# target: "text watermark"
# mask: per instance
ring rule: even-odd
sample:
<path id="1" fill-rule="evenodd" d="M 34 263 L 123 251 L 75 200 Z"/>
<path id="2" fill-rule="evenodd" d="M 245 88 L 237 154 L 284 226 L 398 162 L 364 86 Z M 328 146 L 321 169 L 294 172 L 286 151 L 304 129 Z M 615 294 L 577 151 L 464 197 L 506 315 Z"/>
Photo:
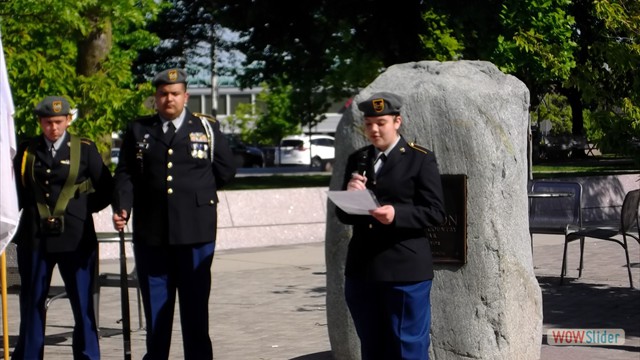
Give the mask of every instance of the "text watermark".
<path id="1" fill-rule="evenodd" d="M 624 345 L 625 341 L 625 333 L 623 329 L 586 329 L 549 329 L 547 332 L 547 341 L 548 345 L 560 346 L 563 345 L 584 345 L 588 346 L 605 345 Z"/>

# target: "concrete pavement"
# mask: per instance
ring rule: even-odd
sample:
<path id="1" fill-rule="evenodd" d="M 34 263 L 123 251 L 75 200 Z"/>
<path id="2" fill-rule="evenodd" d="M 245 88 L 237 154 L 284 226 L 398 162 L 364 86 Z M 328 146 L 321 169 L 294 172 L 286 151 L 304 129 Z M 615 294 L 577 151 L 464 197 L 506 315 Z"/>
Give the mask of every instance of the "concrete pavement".
<path id="1" fill-rule="evenodd" d="M 325 300 L 326 288 L 325 277 L 324 242 L 306 244 L 218 251 L 214 259 L 212 296 L 210 302 L 210 320 L 215 360 L 269 360 L 267 359 L 324 360 L 331 359 L 327 330 Z M 585 252 L 585 269 L 580 280 L 574 279 L 577 275 L 578 243 L 570 244 L 569 279 L 563 287 L 558 285 L 562 254 L 562 236 L 535 234 L 534 239 L 534 268 L 543 292 L 544 332 L 541 341 L 541 359 L 596 360 L 638 360 L 640 356 L 640 290 L 629 288 L 623 252 L 619 245 L 602 241 L 587 241 Z M 550 328 L 622 328 L 627 333 L 624 346 L 589 347 L 585 346 L 547 346 L 546 333 Z M 120 317 L 120 294 L 117 288 L 102 287 L 100 308 L 101 348 L 103 359 L 123 359 Z M 71 334 L 73 323 L 68 302 L 63 299 L 52 303 L 48 314 L 45 359 L 71 359 Z M 138 329 L 137 306 L 135 289 L 130 289 L 133 359 L 141 359 L 144 354 L 144 330 Z M 15 346 L 19 324 L 18 299 L 15 291 L 10 291 L 8 302 L 10 350 Z M 179 315 L 176 310 L 172 341 L 171 359 L 182 359 L 182 346 Z M 640 245 L 634 241 L 629 245 L 635 286 L 640 288 Z M 101 272 L 118 272 L 118 263 L 113 260 L 101 261 Z M 56 275 L 52 285 L 62 286 L 60 279 Z M 133 263 L 129 262 L 129 269 L 133 269 Z"/>

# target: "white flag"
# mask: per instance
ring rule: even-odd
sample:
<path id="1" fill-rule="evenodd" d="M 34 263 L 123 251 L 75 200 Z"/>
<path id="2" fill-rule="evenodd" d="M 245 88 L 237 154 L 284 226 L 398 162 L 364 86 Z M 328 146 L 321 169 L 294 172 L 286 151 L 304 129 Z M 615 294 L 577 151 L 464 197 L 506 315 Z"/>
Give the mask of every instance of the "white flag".
<path id="1" fill-rule="evenodd" d="M 16 139 L 13 119 L 14 107 L 11 94 L 1 37 L 0 38 L 0 254 L 3 253 L 6 247 L 11 240 L 17 228 L 19 217 L 18 205 L 15 181 L 15 175 L 12 160 L 16 153 Z"/>

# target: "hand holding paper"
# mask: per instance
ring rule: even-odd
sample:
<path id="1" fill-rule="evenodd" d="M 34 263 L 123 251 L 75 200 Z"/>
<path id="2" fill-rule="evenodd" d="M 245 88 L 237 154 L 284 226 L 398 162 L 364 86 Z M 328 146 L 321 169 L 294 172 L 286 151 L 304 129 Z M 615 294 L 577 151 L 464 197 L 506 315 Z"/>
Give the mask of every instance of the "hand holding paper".
<path id="1" fill-rule="evenodd" d="M 359 190 L 357 191 L 328 191 L 327 194 L 330 200 L 346 213 L 354 215 L 369 215 L 369 211 L 377 208 L 381 205 L 377 201 L 374 194 L 369 190 Z"/>

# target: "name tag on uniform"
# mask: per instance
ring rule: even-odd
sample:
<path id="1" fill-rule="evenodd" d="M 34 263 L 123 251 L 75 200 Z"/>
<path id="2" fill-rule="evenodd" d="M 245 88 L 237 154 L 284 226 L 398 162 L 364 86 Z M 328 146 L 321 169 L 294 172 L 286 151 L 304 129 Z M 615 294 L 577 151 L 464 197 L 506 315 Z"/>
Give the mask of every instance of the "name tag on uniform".
<path id="1" fill-rule="evenodd" d="M 149 143 L 146 142 L 146 138 L 145 141 L 139 142 L 136 143 L 136 148 L 140 151 L 144 150 L 148 150 L 149 146 Z"/>
<path id="2" fill-rule="evenodd" d="M 70 160 L 60 160 L 60 164 L 66 165 L 70 165 Z"/>

